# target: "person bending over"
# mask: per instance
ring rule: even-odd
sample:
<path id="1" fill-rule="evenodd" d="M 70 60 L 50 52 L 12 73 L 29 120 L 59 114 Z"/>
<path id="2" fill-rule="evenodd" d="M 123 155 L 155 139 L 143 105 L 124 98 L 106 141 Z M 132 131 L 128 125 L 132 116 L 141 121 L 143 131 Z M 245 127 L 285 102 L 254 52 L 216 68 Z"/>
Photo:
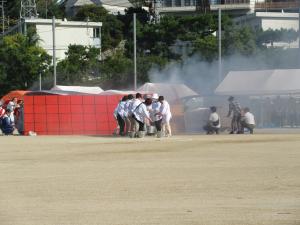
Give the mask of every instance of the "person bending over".
<path id="1" fill-rule="evenodd" d="M 211 112 L 207 123 L 203 128 L 207 133 L 208 134 L 215 134 L 213 133 L 219 134 L 219 131 L 221 127 L 220 118 L 218 114 L 217 113 L 217 108 L 214 106 L 210 107 L 210 109 Z"/>

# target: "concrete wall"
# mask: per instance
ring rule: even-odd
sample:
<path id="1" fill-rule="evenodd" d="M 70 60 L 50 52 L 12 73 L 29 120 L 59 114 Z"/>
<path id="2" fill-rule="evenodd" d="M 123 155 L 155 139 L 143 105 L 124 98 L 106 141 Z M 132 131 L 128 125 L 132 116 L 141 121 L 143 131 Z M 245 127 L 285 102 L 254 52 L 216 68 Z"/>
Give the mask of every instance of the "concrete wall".
<path id="1" fill-rule="evenodd" d="M 57 26 L 56 29 L 56 55 L 59 60 L 65 58 L 65 52 L 67 51 L 70 44 L 74 44 L 88 46 L 93 46 L 99 48 L 100 42 L 100 38 L 93 38 L 93 28 L 76 27 L 62 26 Z M 49 55 L 52 55 L 53 44 L 52 37 L 52 25 L 48 24 L 42 24 L 36 26 L 37 30 L 37 34 L 38 34 L 41 40 L 39 45 L 47 51 Z"/>
<path id="2" fill-rule="evenodd" d="M 56 58 L 60 60 L 65 58 L 65 53 L 68 49 L 68 46 L 72 44 L 87 46 L 92 46 L 100 49 L 100 41 L 99 34 L 102 23 L 100 22 L 69 21 L 63 20 L 55 20 L 55 24 L 56 28 L 55 30 L 56 48 Z M 31 24 L 35 26 L 38 35 L 40 39 L 39 45 L 46 50 L 48 54 L 52 56 L 53 52 L 53 44 L 52 23 L 52 19 L 25 19 L 26 26 Z M 98 35 L 94 36 L 94 29 L 98 29 Z"/>

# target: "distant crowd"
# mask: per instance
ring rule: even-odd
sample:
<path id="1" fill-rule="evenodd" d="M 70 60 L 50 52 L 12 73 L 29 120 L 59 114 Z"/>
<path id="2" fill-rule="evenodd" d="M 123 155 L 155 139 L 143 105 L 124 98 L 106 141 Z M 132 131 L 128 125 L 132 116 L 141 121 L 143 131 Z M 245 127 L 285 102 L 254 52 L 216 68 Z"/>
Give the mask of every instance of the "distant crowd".
<path id="1" fill-rule="evenodd" d="M 6 135 L 11 135 L 13 134 L 15 130 L 17 130 L 19 134 L 23 135 L 24 133 L 24 114 L 23 101 L 19 100 L 15 97 L 10 100 L 5 102 L 0 102 L 0 128 L 3 134 Z"/>
<path id="2" fill-rule="evenodd" d="M 172 131 L 170 123 L 172 115 L 169 103 L 164 97 L 155 93 L 151 95 L 143 95 L 140 93 L 124 95 L 114 110 L 114 116 L 117 122 L 117 126 L 114 132 L 115 135 L 143 138 L 146 134 L 155 135 L 158 137 L 168 137 L 172 136 Z M 291 127 L 300 125 L 300 103 L 293 98 L 285 99 L 279 97 L 272 101 L 266 101 L 262 107 L 264 113 L 259 113 L 260 117 L 259 119 L 263 118 L 264 120 L 259 122 L 264 126 L 274 126 L 281 127 L 288 125 Z M 24 134 L 24 109 L 23 102 L 15 97 L 10 100 L 3 102 L 0 101 L 0 128 L 3 135 L 11 135 L 15 133 L 22 135 Z M 229 108 L 227 116 L 231 118 L 230 134 L 242 134 L 246 131 L 253 135 L 256 124 L 255 118 L 249 107 L 242 107 L 238 101 L 233 96 L 228 97 Z M 206 124 L 203 128 L 207 134 L 219 134 L 222 129 L 221 119 L 216 106 L 211 106 L 209 116 Z"/>
<path id="3" fill-rule="evenodd" d="M 230 134 L 242 134 L 246 131 L 249 131 L 250 135 L 254 133 L 255 124 L 255 120 L 254 116 L 250 111 L 249 107 L 242 108 L 237 100 L 235 100 L 233 96 L 228 97 L 229 105 L 229 110 L 227 116 L 232 118 L 231 121 L 231 129 Z M 203 129 L 208 133 L 206 134 L 215 134 L 213 133 L 219 134 L 221 127 L 221 120 L 219 115 L 217 112 L 217 107 L 213 106 L 209 108 L 211 112 L 207 123 L 204 127 Z"/>
<path id="4" fill-rule="evenodd" d="M 168 137 L 172 136 L 172 133 L 170 123 L 172 116 L 169 103 L 165 100 L 164 96 L 159 96 L 155 92 L 152 96 L 150 95 L 143 95 L 137 92 L 135 96 L 131 94 L 124 96 L 117 106 L 114 111 L 114 116 L 118 123 L 118 126 L 115 133 L 121 136 L 137 137 L 141 138 L 145 136 L 146 133 L 151 134 L 156 134 L 157 137 Z M 155 127 L 155 131 L 151 128 Z"/>

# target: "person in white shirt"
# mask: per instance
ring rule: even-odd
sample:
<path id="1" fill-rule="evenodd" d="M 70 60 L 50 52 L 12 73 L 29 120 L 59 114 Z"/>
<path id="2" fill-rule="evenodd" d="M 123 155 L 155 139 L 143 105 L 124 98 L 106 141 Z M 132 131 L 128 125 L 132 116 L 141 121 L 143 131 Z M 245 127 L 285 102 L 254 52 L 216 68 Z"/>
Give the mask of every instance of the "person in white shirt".
<path id="1" fill-rule="evenodd" d="M 124 116 L 126 128 L 126 135 L 129 135 L 130 132 L 132 132 L 132 126 L 133 128 L 131 117 L 132 119 L 131 112 L 130 114 L 132 105 L 134 98 L 135 97 L 131 94 L 130 94 L 126 97 L 128 98 L 125 104 L 124 109 Z"/>
<path id="2" fill-rule="evenodd" d="M 15 97 L 13 98 L 12 98 L 11 102 L 10 100 L 6 107 L 8 109 L 12 111 L 10 112 L 14 112 L 14 111 L 18 104 L 17 103 L 18 99 Z"/>
<path id="3" fill-rule="evenodd" d="M 150 122 L 152 121 L 150 117 L 150 115 L 145 104 L 144 104 L 142 100 L 142 96 L 140 93 L 136 93 L 136 98 L 133 103 L 132 106 L 131 112 L 133 117 L 135 121 L 135 127 L 136 133 L 138 130 L 138 137 L 143 137 L 144 135 L 144 127 L 146 120 L 150 121 Z M 132 136 L 133 138 L 133 133 Z"/>
<path id="4" fill-rule="evenodd" d="M 123 96 L 122 100 L 120 101 L 118 105 L 114 111 L 114 115 L 118 122 L 119 128 L 119 135 L 124 136 L 125 134 L 124 135 L 125 122 L 124 117 L 125 119 L 125 109 L 124 111 L 126 100 L 127 100 L 127 96 Z"/>
<path id="5" fill-rule="evenodd" d="M 157 132 L 157 136 L 158 138 L 162 137 L 162 114 L 160 114 L 161 104 L 160 100 L 159 102 L 158 99 L 159 97 L 157 93 L 154 93 L 152 96 L 151 114 L 151 119 L 154 121 Z"/>
<path id="6" fill-rule="evenodd" d="M 244 128 L 247 128 L 250 132 L 250 134 L 253 134 L 253 131 L 255 127 L 255 119 L 253 114 L 251 113 L 249 108 L 247 106 L 245 109 L 244 107 L 242 114 L 243 114 L 241 119 L 242 133 L 244 133 Z"/>
<path id="7" fill-rule="evenodd" d="M 217 108 L 214 106 L 210 107 L 210 109 L 211 112 L 207 123 L 203 128 L 207 133 L 208 134 L 212 134 L 214 133 L 219 134 L 219 129 L 220 131 L 221 125 L 220 118 L 217 112 Z"/>
<path id="8" fill-rule="evenodd" d="M 164 96 L 159 96 L 159 97 L 158 101 L 161 103 L 160 112 L 161 116 L 162 114 L 162 129 L 166 137 L 171 137 L 172 135 L 171 127 L 170 125 L 170 121 L 172 117 L 172 116 L 169 103 L 164 99 Z"/>

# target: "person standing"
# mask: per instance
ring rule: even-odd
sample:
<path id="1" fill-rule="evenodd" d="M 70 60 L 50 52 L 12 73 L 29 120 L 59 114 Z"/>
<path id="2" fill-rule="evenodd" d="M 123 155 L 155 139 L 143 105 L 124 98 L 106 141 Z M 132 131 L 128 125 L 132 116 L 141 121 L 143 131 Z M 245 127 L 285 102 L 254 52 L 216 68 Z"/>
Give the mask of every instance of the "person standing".
<path id="1" fill-rule="evenodd" d="M 157 93 L 154 93 L 152 96 L 152 101 L 153 99 L 151 110 L 151 117 L 154 122 L 156 129 L 157 133 L 157 137 L 160 138 L 162 137 L 162 114 L 160 114 L 161 102 L 159 101 L 158 100 L 159 97 Z"/>
<path id="2" fill-rule="evenodd" d="M 123 96 L 122 100 L 121 101 L 118 105 L 117 110 L 117 120 L 120 128 L 119 133 L 120 136 L 124 136 L 125 134 L 124 135 L 125 123 L 125 105 L 127 100 L 127 96 Z"/>
<path id="3" fill-rule="evenodd" d="M 207 123 L 203 128 L 207 133 L 208 134 L 212 134 L 214 133 L 219 134 L 219 131 L 221 127 L 221 124 L 219 115 L 217 113 L 217 108 L 214 106 L 210 107 L 210 109 L 211 112 Z"/>
<path id="4" fill-rule="evenodd" d="M 124 109 L 124 117 L 126 129 L 125 134 L 128 135 L 129 135 L 130 132 L 132 132 L 132 128 L 131 119 L 130 120 L 131 116 L 131 112 L 130 114 L 132 104 L 134 99 L 134 96 L 131 94 L 130 93 L 127 97 L 127 98 Z"/>
<path id="5" fill-rule="evenodd" d="M 231 130 L 230 134 L 239 133 L 241 133 L 241 123 L 240 125 L 241 117 L 241 108 L 239 102 L 235 100 L 233 96 L 231 96 L 228 98 L 229 104 L 229 110 L 227 116 L 228 117 L 230 117 L 232 113 L 233 114 L 231 122 Z"/>
<path id="6" fill-rule="evenodd" d="M 161 103 L 160 112 L 161 116 L 162 114 L 162 129 L 166 137 L 171 137 L 172 135 L 171 127 L 170 125 L 170 121 L 172 117 L 172 116 L 169 103 L 164 99 L 164 96 L 159 96 L 159 97 L 158 101 Z"/>
<path id="7" fill-rule="evenodd" d="M 241 124 L 242 128 L 241 132 L 244 133 L 244 128 L 247 128 L 250 132 L 250 134 L 253 134 L 253 131 L 255 127 L 255 119 L 253 114 L 251 113 L 249 108 L 247 107 L 246 106 L 243 110 L 243 115 L 241 119 Z"/>
<path id="8" fill-rule="evenodd" d="M 133 102 L 132 111 L 132 115 L 135 121 L 135 129 L 137 133 L 138 131 L 137 137 L 144 137 L 144 128 L 146 120 L 151 121 L 150 115 L 145 104 L 144 104 L 142 100 L 142 96 L 139 92 L 138 94 L 137 92 L 135 101 Z"/>

